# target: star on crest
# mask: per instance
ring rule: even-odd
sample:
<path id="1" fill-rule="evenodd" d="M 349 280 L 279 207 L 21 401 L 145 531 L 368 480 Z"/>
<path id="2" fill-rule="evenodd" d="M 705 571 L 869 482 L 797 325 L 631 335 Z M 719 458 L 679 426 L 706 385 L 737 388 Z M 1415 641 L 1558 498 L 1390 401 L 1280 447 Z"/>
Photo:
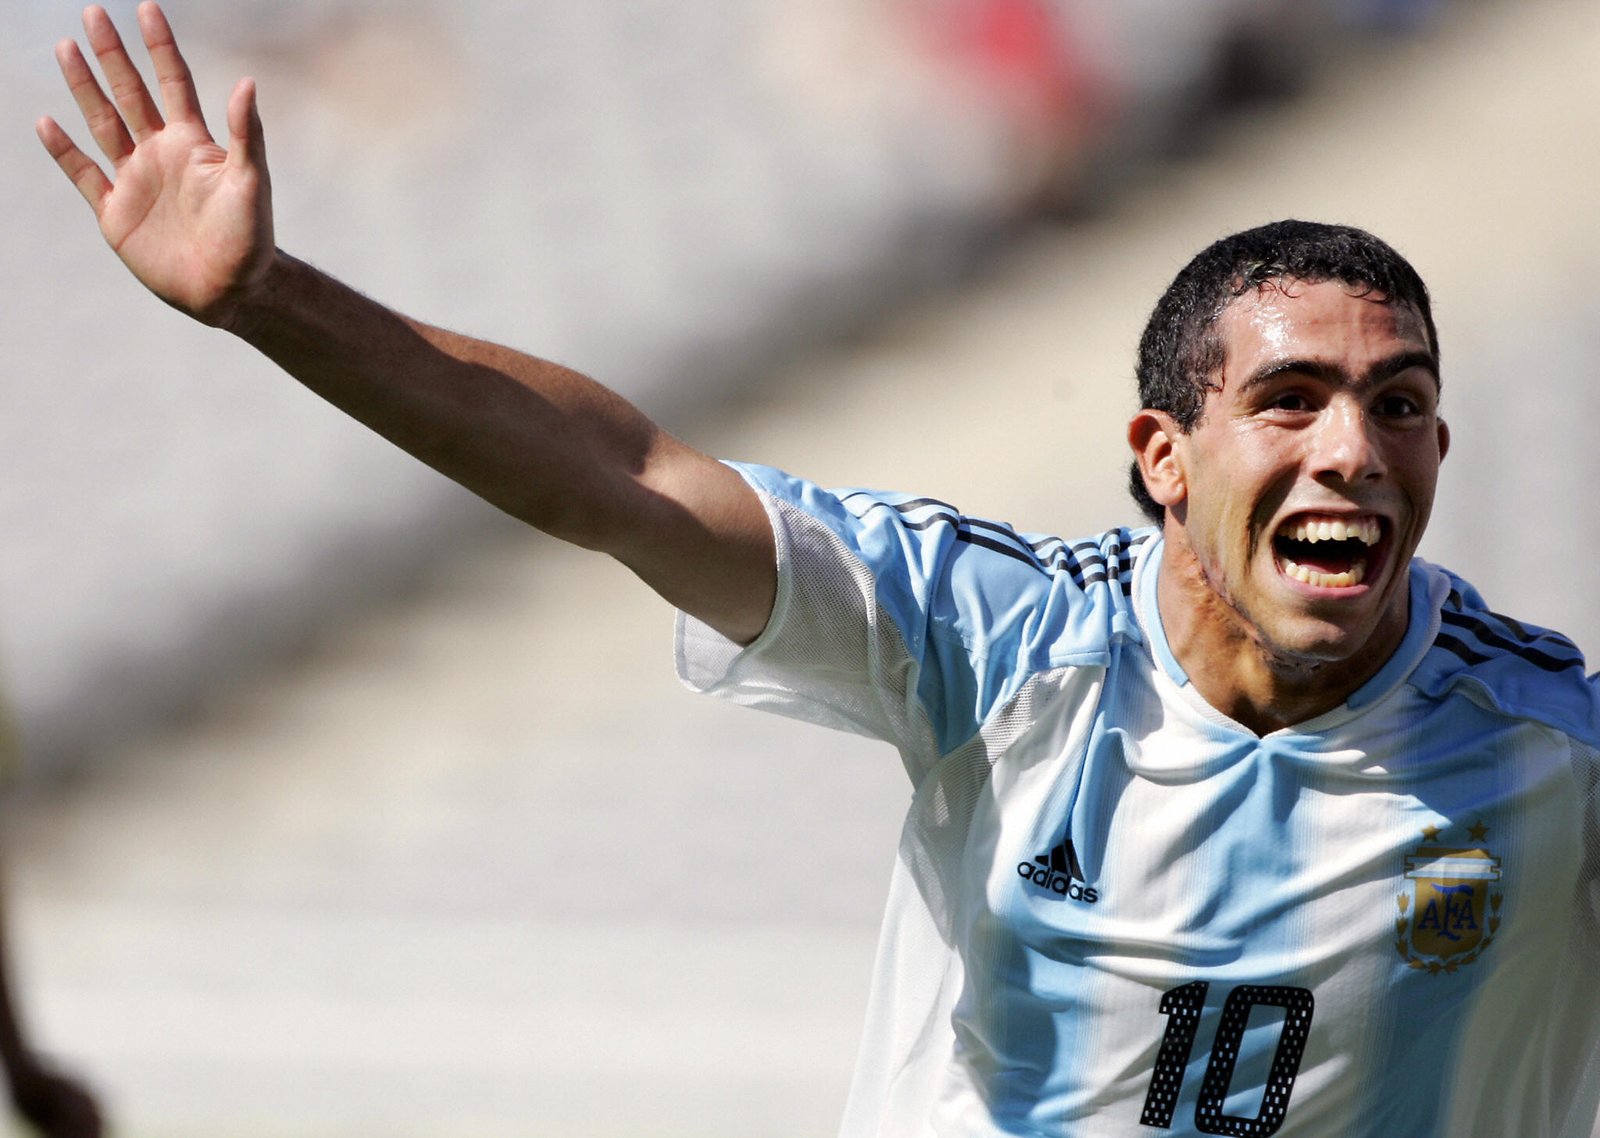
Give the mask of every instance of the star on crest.
<path id="1" fill-rule="evenodd" d="M 1438 826 L 1430 825 L 1422 828 L 1422 834 L 1425 840 L 1431 842 L 1435 842 L 1439 840 L 1440 834 L 1440 829 Z"/>
<path id="2" fill-rule="evenodd" d="M 1475 822 L 1472 826 L 1468 827 L 1468 832 L 1472 840 L 1480 842 L 1485 840 L 1489 827 L 1480 820 Z"/>

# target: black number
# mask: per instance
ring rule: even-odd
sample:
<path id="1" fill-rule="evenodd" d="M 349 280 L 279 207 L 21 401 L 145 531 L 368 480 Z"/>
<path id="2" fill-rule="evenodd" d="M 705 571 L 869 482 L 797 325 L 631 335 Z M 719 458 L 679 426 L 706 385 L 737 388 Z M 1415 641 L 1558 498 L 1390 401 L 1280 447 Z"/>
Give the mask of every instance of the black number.
<path id="1" fill-rule="evenodd" d="M 1141 1120 L 1142 1125 L 1163 1128 L 1170 1127 L 1198 1027 L 1200 1017 L 1209 983 L 1193 982 L 1164 993 L 1159 1011 L 1169 1018 L 1156 1061 Z"/>
<path id="2" fill-rule="evenodd" d="M 1281 1128 L 1307 1039 L 1314 1009 L 1313 994 L 1307 989 L 1284 986 L 1240 985 L 1229 993 L 1213 1043 L 1196 1108 L 1196 1127 L 1201 1133 L 1239 1138 L 1267 1138 Z M 1200 1014 L 1210 985 L 1204 982 L 1193 982 L 1164 993 L 1159 1011 L 1168 1018 L 1141 1118 L 1143 1126 L 1170 1128 L 1197 1031 Z M 1259 1114 L 1249 1119 L 1222 1112 L 1252 1007 L 1271 1006 L 1284 1008 L 1285 1016 L 1276 1048 Z"/>

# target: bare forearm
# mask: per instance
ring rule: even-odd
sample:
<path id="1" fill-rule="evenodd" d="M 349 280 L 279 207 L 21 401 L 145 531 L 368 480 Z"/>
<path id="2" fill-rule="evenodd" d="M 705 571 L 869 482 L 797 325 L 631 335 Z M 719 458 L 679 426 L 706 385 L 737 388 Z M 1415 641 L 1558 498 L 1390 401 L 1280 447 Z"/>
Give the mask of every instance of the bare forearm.
<path id="1" fill-rule="evenodd" d="M 281 252 L 263 284 L 225 324 L 313 391 L 493 504 L 552 535 L 617 557 L 673 604 L 690 611 L 735 639 L 749 641 L 764 627 L 775 590 L 772 537 L 760 507 L 736 473 L 671 437 L 620 396 L 568 368 L 404 318 Z"/>
<path id="2" fill-rule="evenodd" d="M 275 249 L 265 139 L 251 79 L 237 83 L 227 105 L 228 146 L 220 146 L 206 127 L 191 74 L 159 5 L 145 2 L 138 9 L 141 34 L 157 75 L 163 107 L 159 108 L 103 7 L 85 11 L 85 31 L 113 94 L 107 95 L 75 42 L 58 45 L 57 62 L 97 145 L 114 168 L 113 179 L 48 116 L 36 123 L 42 145 L 95 212 L 102 234 L 135 276 L 169 305 L 245 338 L 315 392 L 490 502 L 557 537 L 615 555 L 662 595 L 738 640 L 755 637 L 767 619 L 776 589 L 773 537 L 758 499 L 736 473 L 667 435 L 616 394 L 558 365 L 408 320 Z"/>
<path id="3" fill-rule="evenodd" d="M 623 500 L 618 480 L 642 477 L 654 447 L 671 444 L 665 435 L 621 397 L 567 368 L 505 348 L 422 324 L 395 313 L 298 260 L 280 253 L 264 285 L 230 322 L 230 328 L 318 394 L 412 454 L 509 513 L 559 537 L 595 548 L 608 548 L 606 516 Z"/>

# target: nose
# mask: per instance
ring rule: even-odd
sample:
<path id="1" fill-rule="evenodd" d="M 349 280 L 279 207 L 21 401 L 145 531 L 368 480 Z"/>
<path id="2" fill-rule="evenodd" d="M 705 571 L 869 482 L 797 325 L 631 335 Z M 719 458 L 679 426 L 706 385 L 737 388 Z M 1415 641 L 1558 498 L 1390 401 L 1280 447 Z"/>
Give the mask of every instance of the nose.
<path id="1" fill-rule="evenodd" d="M 1351 483 L 1380 478 L 1386 469 L 1382 453 L 1374 434 L 1374 427 L 1359 401 L 1341 396 L 1332 400 L 1325 408 L 1314 430 L 1312 459 L 1316 476 L 1321 480 Z"/>

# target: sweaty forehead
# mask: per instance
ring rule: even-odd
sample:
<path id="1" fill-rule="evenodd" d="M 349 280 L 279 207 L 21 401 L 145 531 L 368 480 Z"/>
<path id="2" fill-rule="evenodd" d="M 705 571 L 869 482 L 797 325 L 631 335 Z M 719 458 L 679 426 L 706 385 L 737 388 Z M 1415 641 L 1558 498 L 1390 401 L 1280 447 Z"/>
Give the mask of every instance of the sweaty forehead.
<path id="1" fill-rule="evenodd" d="M 1272 280 L 1247 290 L 1224 306 L 1214 327 L 1222 348 L 1225 371 L 1250 370 L 1256 364 L 1276 358 L 1300 357 L 1347 364 L 1359 372 L 1361 362 L 1411 351 L 1433 355 L 1425 322 L 1413 304 L 1392 301 L 1383 293 L 1335 280 L 1312 282 Z"/>

